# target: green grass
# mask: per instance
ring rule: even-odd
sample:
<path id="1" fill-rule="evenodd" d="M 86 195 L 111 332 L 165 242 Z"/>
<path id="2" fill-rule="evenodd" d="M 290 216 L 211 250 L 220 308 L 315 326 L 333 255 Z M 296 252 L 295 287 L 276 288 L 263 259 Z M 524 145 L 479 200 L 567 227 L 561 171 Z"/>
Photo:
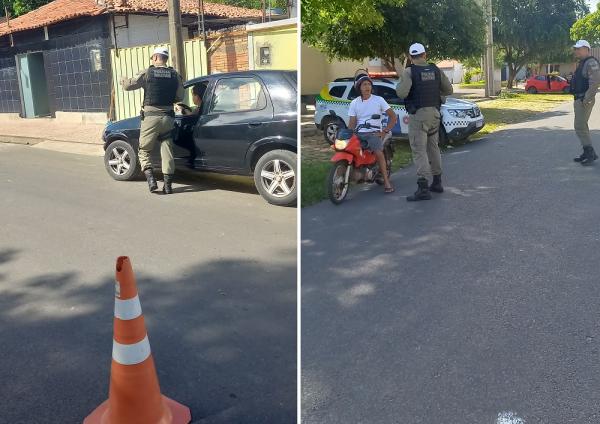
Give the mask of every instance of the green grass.
<path id="1" fill-rule="evenodd" d="M 572 100 L 572 96 L 565 94 L 534 94 L 512 93 L 506 98 L 501 98 L 479 102 L 478 104 L 485 118 L 486 124 L 484 128 L 478 133 L 471 137 L 471 140 L 476 140 L 501 128 L 507 125 L 525 121 L 539 113 L 550 110 L 562 103 L 566 101 Z"/>
<path id="2" fill-rule="evenodd" d="M 463 83 L 459 84 L 459 87 L 462 88 L 481 89 L 485 89 L 485 81 L 477 81 L 479 82 Z M 501 84 L 502 88 L 507 86 L 507 82 L 502 80 Z"/>
<path id="3" fill-rule="evenodd" d="M 497 99 L 484 101 L 477 103 L 485 117 L 486 125 L 482 130 L 465 141 L 453 144 L 458 145 L 473 142 L 507 125 L 524 121 L 542 112 L 550 110 L 562 103 L 572 100 L 572 96 L 563 94 L 531 94 L 509 93 Z M 329 161 L 334 151 L 329 149 L 321 136 L 302 139 L 301 168 L 302 176 L 301 203 L 302 207 L 311 205 L 320 201 L 327 197 L 326 181 L 331 165 Z M 412 160 L 408 140 L 394 140 L 395 152 L 393 161 L 392 172 L 410 164 Z"/>

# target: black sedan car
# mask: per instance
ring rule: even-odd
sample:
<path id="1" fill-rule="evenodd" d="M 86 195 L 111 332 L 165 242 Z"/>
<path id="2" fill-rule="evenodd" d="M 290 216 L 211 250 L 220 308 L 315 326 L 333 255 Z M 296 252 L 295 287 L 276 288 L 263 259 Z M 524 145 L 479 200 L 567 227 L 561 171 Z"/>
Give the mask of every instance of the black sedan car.
<path id="1" fill-rule="evenodd" d="M 177 115 L 174 134 L 174 153 L 176 166 L 201 171 L 253 176 L 257 190 L 268 202 L 278 205 L 289 205 L 295 203 L 297 196 L 297 74 L 293 71 L 246 71 L 211 75 L 189 80 L 184 85 L 187 89 L 200 84 L 203 94 L 200 110 L 189 115 Z M 105 166 L 110 176 L 117 180 L 131 180 L 141 173 L 137 157 L 140 129 L 140 116 L 107 124 L 103 134 Z M 160 169 L 160 156 L 158 148 L 153 157 L 154 169 Z"/>

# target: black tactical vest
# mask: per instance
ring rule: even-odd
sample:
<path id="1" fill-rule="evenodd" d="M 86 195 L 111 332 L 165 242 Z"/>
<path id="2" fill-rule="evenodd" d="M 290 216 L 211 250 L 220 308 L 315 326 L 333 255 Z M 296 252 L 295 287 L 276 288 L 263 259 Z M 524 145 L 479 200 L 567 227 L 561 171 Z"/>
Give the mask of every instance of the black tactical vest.
<path id="1" fill-rule="evenodd" d="M 409 93 L 405 101 L 406 108 L 409 114 L 414 114 L 419 109 L 425 107 L 435 107 L 439 109 L 441 106 L 441 72 L 437 66 L 433 64 L 429 64 L 425 66 L 413 65 L 410 66 L 411 70 L 412 85 Z"/>
<path id="2" fill-rule="evenodd" d="M 179 81 L 177 72 L 172 67 L 158 67 L 150 66 L 147 71 L 146 76 L 146 81 L 144 89 L 144 106 L 161 106 L 172 105 L 175 101 Z"/>
<path id="3" fill-rule="evenodd" d="M 589 78 L 583 76 L 583 71 L 584 67 L 587 61 L 591 59 L 598 60 L 592 56 L 590 56 L 579 62 L 576 71 L 571 81 L 570 86 L 570 92 L 576 97 L 580 96 L 585 94 L 589 88 Z"/>

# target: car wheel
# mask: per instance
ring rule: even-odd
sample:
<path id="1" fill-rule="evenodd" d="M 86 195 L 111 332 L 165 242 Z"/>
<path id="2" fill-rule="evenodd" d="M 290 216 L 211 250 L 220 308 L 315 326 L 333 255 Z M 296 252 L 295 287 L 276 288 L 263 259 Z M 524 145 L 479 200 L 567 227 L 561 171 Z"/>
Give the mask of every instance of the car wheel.
<path id="1" fill-rule="evenodd" d="M 568 94 L 570 94 L 570 88 L 571 87 L 567 86 L 563 88 L 563 93 Z"/>
<path id="2" fill-rule="evenodd" d="M 272 204 L 280 206 L 285 206 L 293 204 L 296 200 L 297 196 L 297 174 L 296 170 L 297 166 L 297 158 L 296 153 L 285 150 L 273 150 L 264 154 L 258 161 L 254 170 L 254 174 L 255 186 L 263 198 Z"/>
<path id="3" fill-rule="evenodd" d="M 133 147 L 128 143 L 122 140 L 115 140 L 107 148 L 104 155 L 104 161 L 105 167 L 109 175 L 114 179 L 119 181 L 132 180 L 140 173 L 137 155 Z"/>
<path id="4" fill-rule="evenodd" d="M 323 129 L 324 137 L 326 142 L 331 145 L 335 142 L 335 138 L 339 129 L 342 128 L 346 128 L 345 124 L 338 119 L 332 118 L 327 118 L 323 125 Z"/>
<path id="5" fill-rule="evenodd" d="M 537 94 L 538 90 L 534 87 L 529 87 L 527 90 L 528 93 L 531 94 Z"/>

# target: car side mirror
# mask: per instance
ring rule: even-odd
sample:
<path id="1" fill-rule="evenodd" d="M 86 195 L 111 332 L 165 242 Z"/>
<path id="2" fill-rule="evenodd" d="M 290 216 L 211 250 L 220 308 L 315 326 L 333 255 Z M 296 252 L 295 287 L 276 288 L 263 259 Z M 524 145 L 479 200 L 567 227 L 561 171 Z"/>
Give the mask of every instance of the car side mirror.
<path id="1" fill-rule="evenodd" d="M 377 120 L 381 118 L 381 115 L 377 114 L 375 114 L 371 116 L 371 119 Z"/>

